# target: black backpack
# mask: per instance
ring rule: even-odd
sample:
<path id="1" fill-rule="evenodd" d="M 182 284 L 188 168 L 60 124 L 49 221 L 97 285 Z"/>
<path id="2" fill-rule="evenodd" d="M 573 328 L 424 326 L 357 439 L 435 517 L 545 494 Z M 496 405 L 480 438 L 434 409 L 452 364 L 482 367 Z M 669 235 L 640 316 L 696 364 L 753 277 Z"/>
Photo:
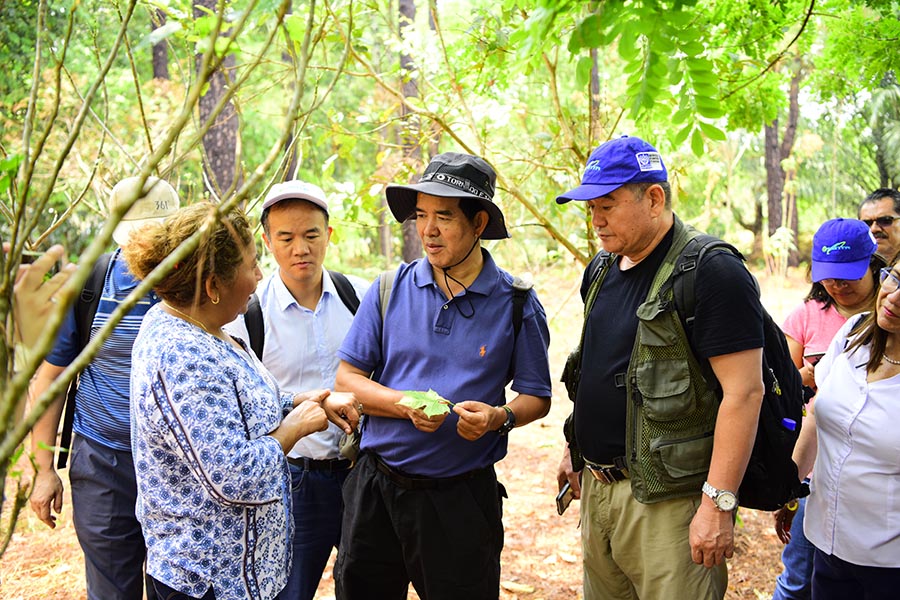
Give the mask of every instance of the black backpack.
<path id="1" fill-rule="evenodd" d="M 75 321 L 80 350 L 84 349 L 90 340 L 93 320 L 101 299 L 104 283 L 113 253 L 107 253 L 100 256 L 94 265 L 82 289 L 81 293 L 74 303 Z M 57 459 L 57 468 L 62 469 L 66 467 L 68 457 L 71 444 L 75 405 L 75 398 L 80 373 L 69 385 L 66 395 L 62 430 L 60 436 L 59 451 Z"/>
<path id="2" fill-rule="evenodd" d="M 797 467 L 792 458 L 793 449 L 799 436 L 804 409 L 810 390 L 804 387 L 799 373 L 791 358 L 784 333 L 763 307 L 764 340 L 763 355 L 763 381 L 765 388 L 755 441 L 746 471 L 738 492 L 739 504 L 744 507 L 761 510 L 776 510 L 792 499 L 803 497 L 809 494 L 808 484 L 800 484 Z M 675 305 L 690 341 L 696 301 L 694 289 L 698 266 L 708 252 L 727 251 L 742 259 L 741 253 L 731 245 L 710 235 L 700 234 L 690 240 L 677 260 L 672 278 Z M 711 389 L 718 389 L 719 385 L 707 362 L 703 366 L 707 382 Z"/>
<path id="3" fill-rule="evenodd" d="M 258 296 L 254 293 L 248 304 L 248 308 L 244 318 L 251 348 L 259 359 L 262 360 L 265 339 L 263 318 Z M 335 286 L 338 296 L 350 312 L 355 315 L 358 309 L 360 302 L 352 285 L 346 276 L 339 272 L 329 270 L 328 272 Z"/>

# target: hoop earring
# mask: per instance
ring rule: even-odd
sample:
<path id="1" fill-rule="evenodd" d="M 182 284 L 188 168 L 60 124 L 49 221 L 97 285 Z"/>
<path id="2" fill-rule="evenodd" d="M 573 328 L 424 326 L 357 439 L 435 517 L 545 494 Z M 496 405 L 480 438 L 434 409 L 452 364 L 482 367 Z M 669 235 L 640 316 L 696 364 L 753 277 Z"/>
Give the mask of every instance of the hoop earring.
<path id="1" fill-rule="evenodd" d="M 211 303 L 214 305 L 218 305 L 220 301 L 220 297 L 215 298 L 217 299 L 211 299 Z"/>

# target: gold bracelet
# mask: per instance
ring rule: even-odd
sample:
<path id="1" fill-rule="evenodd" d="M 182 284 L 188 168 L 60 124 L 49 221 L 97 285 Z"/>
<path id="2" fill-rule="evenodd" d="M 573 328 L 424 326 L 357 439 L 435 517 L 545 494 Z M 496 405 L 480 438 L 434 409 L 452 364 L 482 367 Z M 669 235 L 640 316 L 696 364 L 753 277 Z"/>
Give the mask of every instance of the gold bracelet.
<path id="1" fill-rule="evenodd" d="M 791 501 L 784 505 L 784 508 L 791 512 L 795 512 L 798 510 L 799 504 L 798 500 L 796 499 L 795 499 Z"/>

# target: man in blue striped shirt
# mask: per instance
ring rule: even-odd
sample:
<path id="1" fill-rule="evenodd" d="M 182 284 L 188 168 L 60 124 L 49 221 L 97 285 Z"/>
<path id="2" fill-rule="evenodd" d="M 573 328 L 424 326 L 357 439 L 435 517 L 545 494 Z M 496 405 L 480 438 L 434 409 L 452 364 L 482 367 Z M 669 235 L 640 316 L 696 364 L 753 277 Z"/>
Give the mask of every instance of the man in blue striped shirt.
<path id="1" fill-rule="evenodd" d="M 80 375 L 75 401 L 73 428 L 75 434 L 69 471 L 75 530 L 84 553 L 88 599 L 93 600 L 142 600 L 143 594 L 145 547 L 140 525 L 135 516 L 136 487 L 131 448 L 129 398 L 132 345 L 145 313 L 159 299 L 152 292 L 142 298 L 114 329 L 94 359 Z M 32 443 L 37 473 L 30 504 L 41 520 L 52 528 L 62 508 L 63 486 L 53 464 L 53 453 L 64 402 L 62 395 L 51 405 L 33 430 Z M 146 182 L 142 193 L 112 235 L 118 245 L 126 244 L 131 230 L 153 220 L 162 219 L 180 206 L 177 193 L 167 182 L 151 177 Z M 54 348 L 39 369 L 32 387 L 32 397 L 39 397 L 83 350 L 74 305 L 62 325 Z M 128 270 L 119 248 L 111 256 L 103 280 L 102 294 L 91 324 L 91 338 L 106 324 L 110 316 L 138 284 Z M 123 180 L 113 188 L 110 200 L 111 208 L 135 195 L 138 177 Z M 148 598 L 156 598 L 151 586 L 147 587 Z"/>

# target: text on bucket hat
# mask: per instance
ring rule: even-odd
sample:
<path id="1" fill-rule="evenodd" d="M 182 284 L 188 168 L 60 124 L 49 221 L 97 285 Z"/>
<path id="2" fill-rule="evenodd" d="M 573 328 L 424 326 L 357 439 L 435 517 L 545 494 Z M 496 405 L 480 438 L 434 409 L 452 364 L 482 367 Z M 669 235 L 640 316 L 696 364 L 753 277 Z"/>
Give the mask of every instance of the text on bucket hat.
<path id="1" fill-rule="evenodd" d="M 447 152 L 435 156 L 427 166 L 422 176 L 417 183 L 407 185 L 389 184 L 386 190 L 387 202 L 392 213 L 399 222 L 403 222 L 411 217 L 415 212 L 417 197 L 420 192 L 439 197 L 454 198 L 471 198 L 478 201 L 481 208 L 489 214 L 489 220 L 481 236 L 482 239 L 502 239 L 510 237 L 501 210 L 493 201 L 495 189 L 496 175 L 492 167 L 480 157 L 461 153 Z"/>
<path id="2" fill-rule="evenodd" d="M 263 211 L 283 200 L 292 199 L 306 200 L 317 206 L 329 214 L 329 210 L 325 193 L 319 186 L 300 180 L 292 180 L 273 185 L 266 196 L 262 208 Z"/>
<path id="3" fill-rule="evenodd" d="M 624 136 L 606 142 L 595 149 L 591 154 L 586 164 L 580 186 L 557 197 L 555 201 L 561 205 L 571 200 L 588 201 L 607 195 L 626 184 L 641 183 L 658 183 L 667 181 L 667 170 L 658 151 L 650 144 L 637 137 Z"/>
<path id="4" fill-rule="evenodd" d="M 137 187 L 140 177 L 128 177 L 118 182 L 113 188 L 110 194 L 109 205 L 110 211 L 116 210 L 125 202 L 139 195 L 116 227 L 113 233 L 113 238 L 116 243 L 121 246 L 127 243 L 132 231 L 152 221 L 161 221 L 179 209 L 180 202 L 177 192 L 169 183 L 154 176 L 149 176 L 144 184 L 142 193 L 138 193 Z"/>
<path id="5" fill-rule="evenodd" d="M 812 253 L 812 282 L 818 282 L 824 279 L 834 279 L 857 280 L 863 277 L 869 269 L 870 259 L 877 249 L 877 244 L 869 228 L 860 220 L 839 218 L 827 221 L 821 225 L 814 235 Z"/>

